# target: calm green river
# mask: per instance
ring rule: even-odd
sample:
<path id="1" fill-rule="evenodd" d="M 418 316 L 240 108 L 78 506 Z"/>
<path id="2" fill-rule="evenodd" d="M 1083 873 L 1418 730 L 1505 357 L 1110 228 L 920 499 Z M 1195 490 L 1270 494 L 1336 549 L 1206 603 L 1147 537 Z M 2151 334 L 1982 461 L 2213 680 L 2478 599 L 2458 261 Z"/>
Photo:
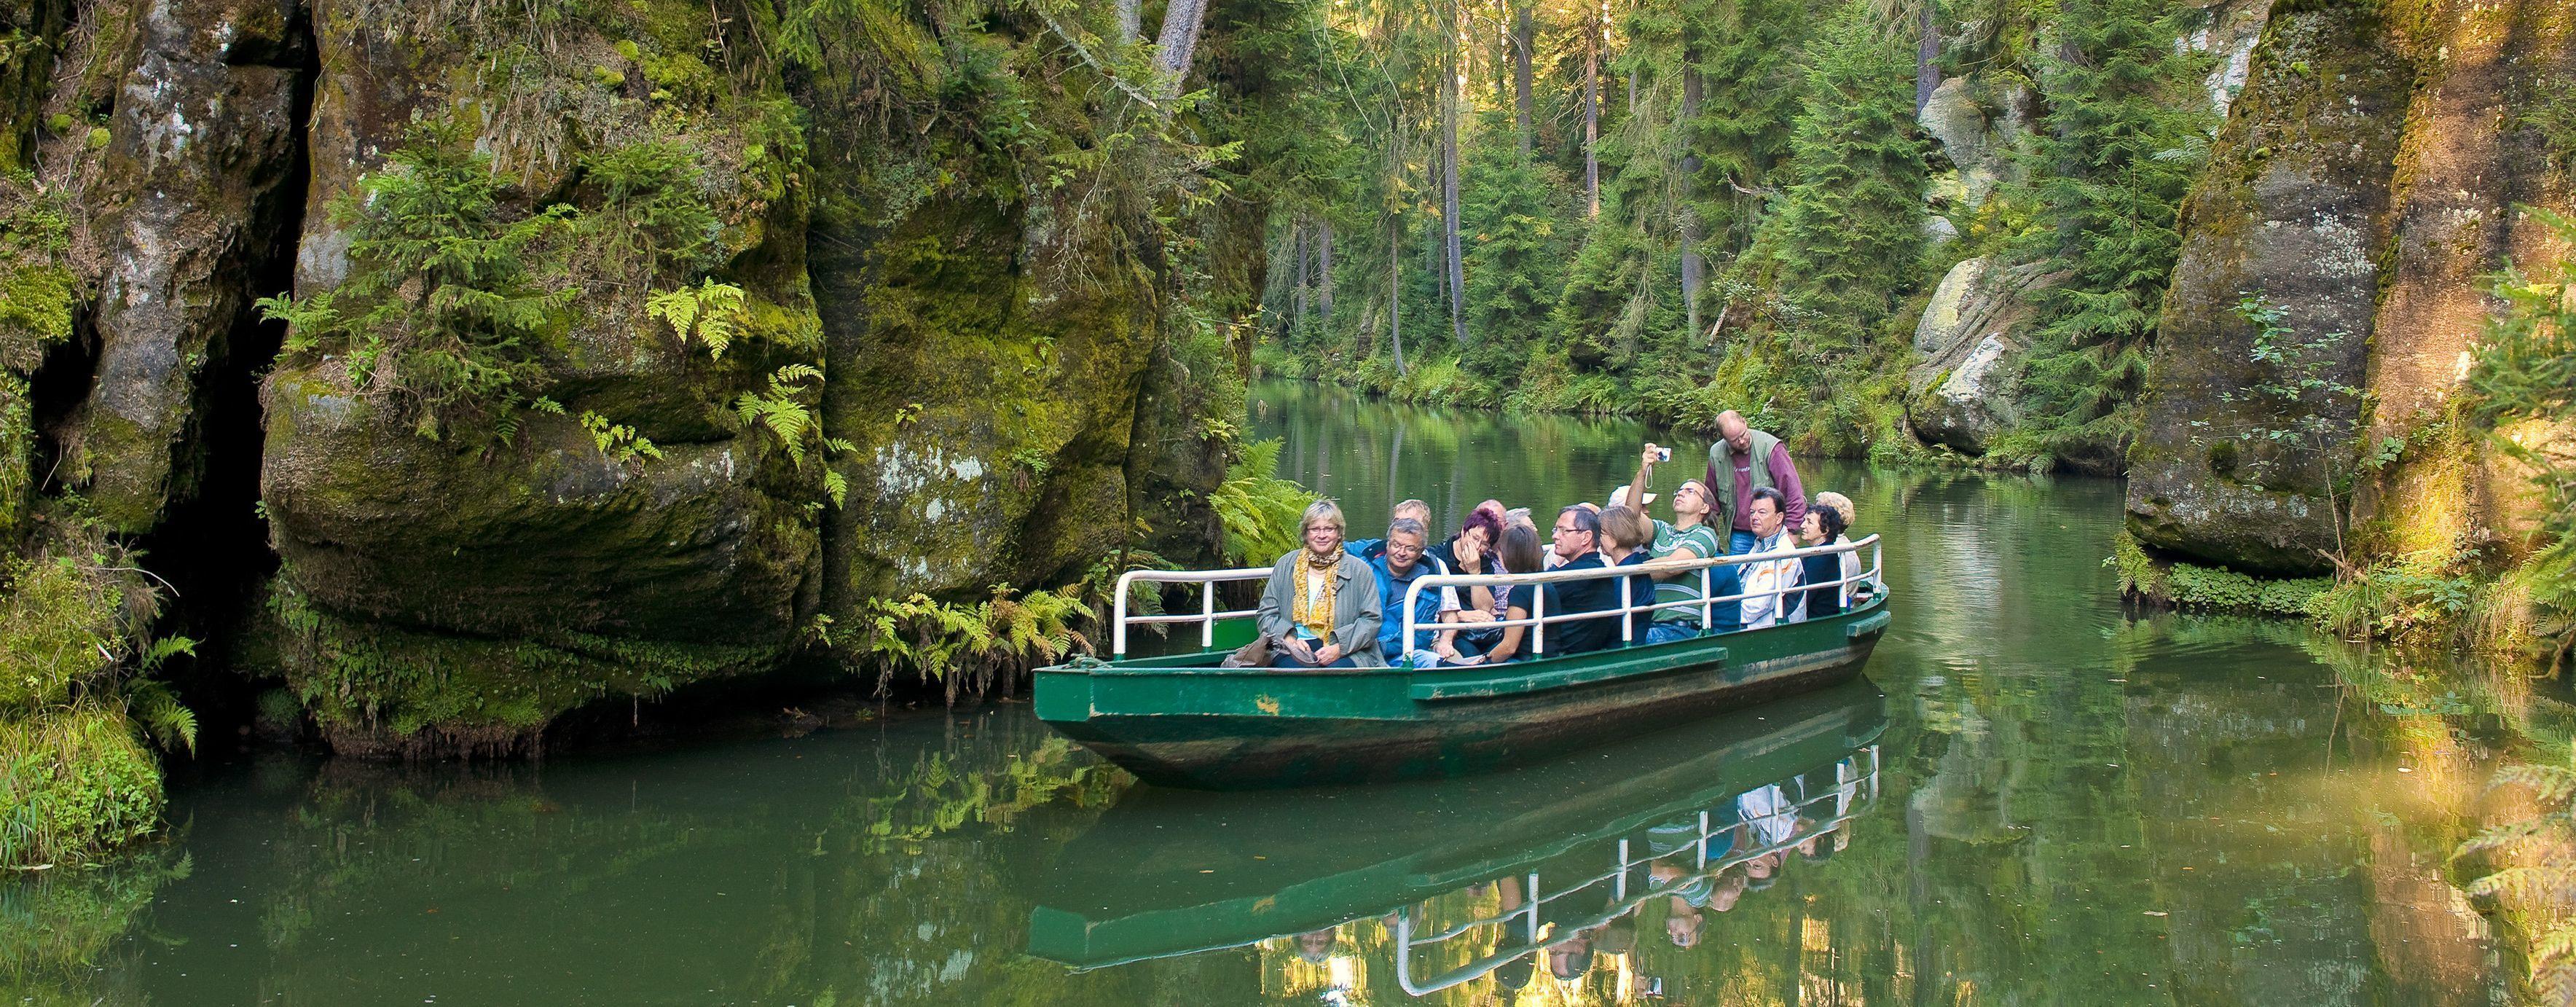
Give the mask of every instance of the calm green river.
<path id="1" fill-rule="evenodd" d="M 1397 787 L 1223 796 L 1142 788 L 1052 736 L 1016 701 L 957 716 L 898 713 L 858 728 L 499 766 L 397 766 L 274 754 L 238 755 L 173 782 L 171 841 L 122 867 L 0 882 L 0 1004 L 532 1004 L 1937 1003 L 2507 1004 L 2519 963 L 2446 872 L 2447 852 L 2470 831 L 2487 775 L 2543 701 L 2503 676 L 2438 677 L 2293 625 L 2125 609 L 2102 562 L 2121 517 L 2117 482 L 1895 471 L 1807 460 L 1808 484 L 1854 497 L 1861 531 L 1883 534 L 1896 618 L 1860 683 L 1505 775 Z M 1284 442 L 1282 472 L 1343 500 L 1360 534 L 1404 496 L 1427 498 L 1447 523 L 1488 495 L 1546 510 L 1622 483 L 1647 431 L 1633 423 L 1399 408 L 1304 384 L 1257 388 L 1251 429 Z"/>

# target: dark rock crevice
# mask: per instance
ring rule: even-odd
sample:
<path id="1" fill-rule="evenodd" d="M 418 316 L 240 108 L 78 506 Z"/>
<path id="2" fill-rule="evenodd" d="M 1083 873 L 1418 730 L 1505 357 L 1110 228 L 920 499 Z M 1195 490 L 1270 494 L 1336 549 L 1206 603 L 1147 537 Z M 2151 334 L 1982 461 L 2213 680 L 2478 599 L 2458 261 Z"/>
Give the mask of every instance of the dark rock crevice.
<path id="1" fill-rule="evenodd" d="M 253 719 L 251 682 L 276 673 L 247 656 L 247 629 L 259 621 L 266 583 L 277 567 L 258 490 L 264 437 L 258 387 L 276 361 L 286 333 L 284 323 L 264 319 L 252 303 L 259 298 L 290 293 L 310 174 L 302 138 L 310 118 L 313 82 L 319 72 L 308 19 L 296 17 L 286 37 L 235 47 L 225 54 L 229 65 L 270 67 L 294 75 L 288 172 L 275 187 L 274 211 L 245 230 L 244 242 L 260 250 L 256 267 L 240 278 L 239 311 L 210 347 L 208 366 L 199 376 L 197 415 L 188 439 L 194 472 L 189 493 L 172 497 L 158 525 L 140 540 L 151 565 L 172 588 L 171 629 L 200 640 L 194 674 L 180 683 L 192 709 L 216 733 Z"/>

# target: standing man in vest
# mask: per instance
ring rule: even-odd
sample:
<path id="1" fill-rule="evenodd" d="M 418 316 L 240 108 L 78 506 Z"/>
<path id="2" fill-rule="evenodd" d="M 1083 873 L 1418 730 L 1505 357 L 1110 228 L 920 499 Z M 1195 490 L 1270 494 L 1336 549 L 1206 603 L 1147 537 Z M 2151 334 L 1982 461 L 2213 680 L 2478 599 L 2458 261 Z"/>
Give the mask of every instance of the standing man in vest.
<path id="1" fill-rule="evenodd" d="M 1731 531 L 1727 545 L 1727 555 L 1740 555 L 1750 550 L 1756 537 L 1743 505 L 1755 487 L 1769 487 L 1778 491 L 1786 501 L 1785 523 L 1792 528 L 1803 522 L 1806 506 L 1802 483 L 1790 455 L 1775 435 L 1752 428 L 1740 413 L 1728 409 L 1716 419 L 1721 438 L 1710 448 L 1706 484 L 1719 494 L 1718 513 Z"/>

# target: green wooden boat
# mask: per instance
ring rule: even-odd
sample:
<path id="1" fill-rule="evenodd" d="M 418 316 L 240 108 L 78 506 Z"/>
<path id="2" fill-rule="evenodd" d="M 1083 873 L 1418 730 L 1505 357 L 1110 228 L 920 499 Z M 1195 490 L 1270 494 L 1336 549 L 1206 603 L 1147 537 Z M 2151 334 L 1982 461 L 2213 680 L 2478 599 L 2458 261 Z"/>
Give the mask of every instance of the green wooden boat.
<path id="1" fill-rule="evenodd" d="M 1439 668 L 1293 669 L 1215 667 L 1218 651 L 1107 661 L 1087 660 L 1039 669 L 1034 684 L 1035 714 L 1055 729 L 1151 783 L 1195 789 L 1248 789 L 1452 776 L 1523 764 L 1759 702 L 1845 682 L 1856 675 L 1889 622 L 1888 599 L 1882 591 L 1843 614 L 1781 626 L 1500 665 Z M 1209 621 L 1248 613 L 1213 613 Z"/>
<path id="2" fill-rule="evenodd" d="M 1209 795 L 1140 787 L 1127 793 L 1043 872 L 1024 880 L 1032 897 L 1028 951 L 1081 970 L 1247 945 L 1266 939 L 1402 912 L 1419 901 L 1503 876 L 1522 877 L 1557 933 L 1589 926 L 1662 893 L 1642 880 L 1643 866 L 1660 854 L 1701 875 L 1764 851 L 1742 843 L 1713 856 L 1687 833 L 1680 850 L 1649 848 L 1650 829 L 1697 821 L 1705 834 L 1730 827 L 1698 813 L 1730 808 L 1739 793 L 1848 760 L 1875 775 L 1875 744 L 1886 725 L 1883 694 L 1860 681 L 1489 776 L 1278 793 Z M 1449 980 L 1480 974 L 1537 943 L 1527 928 L 1495 947 L 1488 932 L 1469 939 L 1494 953 Z M 1833 828 L 1838 821 L 1830 797 L 1804 812 L 1814 831 Z M 1845 817 L 1860 814 L 1877 792 L 1874 778 L 1858 784 Z M 1407 929 L 1415 940 L 1442 940 L 1445 932 Z M 1453 984 L 1425 977 L 1425 987 Z"/>

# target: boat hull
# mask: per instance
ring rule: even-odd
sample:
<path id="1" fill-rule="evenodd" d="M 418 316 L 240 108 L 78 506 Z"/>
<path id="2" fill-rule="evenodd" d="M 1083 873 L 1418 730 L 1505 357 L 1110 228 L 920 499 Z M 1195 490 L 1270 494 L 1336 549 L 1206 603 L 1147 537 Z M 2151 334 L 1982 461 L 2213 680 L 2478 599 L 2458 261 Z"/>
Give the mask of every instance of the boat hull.
<path id="1" fill-rule="evenodd" d="M 1883 598 L 1847 614 L 1787 626 L 1485 668 L 1304 670 L 1208 668 L 1203 655 L 1042 669 L 1035 684 L 1037 714 L 1060 732 L 1153 784 L 1199 789 L 1249 789 L 1453 776 L 1515 766 L 1787 695 L 1836 685 L 1856 677 L 1889 620 Z"/>
<path id="2" fill-rule="evenodd" d="M 1733 807 L 1738 794 L 1841 759 L 1877 741 L 1885 728 L 1884 696 L 1867 685 L 1810 693 L 1666 732 L 1616 741 L 1584 753 L 1472 781 L 1431 781 L 1280 793 L 1205 794 L 1146 787 L 1130 790 L 1040 873 L 1025 880 L 1032 904 L 1029 953 L 1082 969 L 1235 946 L 1403 910 L 1411 903 L 1494 877 L 1523 874 L 1572 855 L 1587 874 L 1597 872 L 1603 846 L 1702 810 Z"/>

